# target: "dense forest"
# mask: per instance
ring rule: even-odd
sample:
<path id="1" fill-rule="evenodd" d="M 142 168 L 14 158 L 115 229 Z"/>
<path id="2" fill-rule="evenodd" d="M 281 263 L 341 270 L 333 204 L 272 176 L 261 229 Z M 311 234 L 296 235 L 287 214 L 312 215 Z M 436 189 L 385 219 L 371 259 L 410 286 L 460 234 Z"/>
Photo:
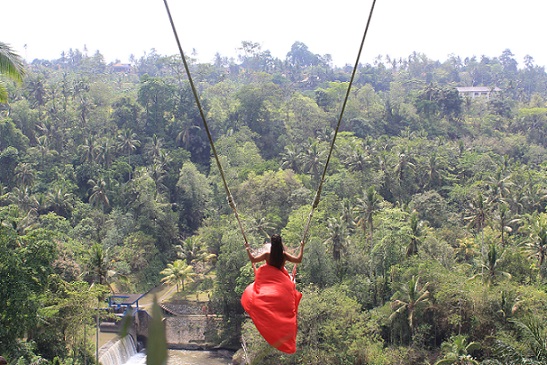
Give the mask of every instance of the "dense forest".
<path id="1" fill-rule="evenodd" d="M 245 315 L 239 301 L 242 291 L 253 279 L 240 231 L 226 197 L 222 181 L 180 58 L 149 52 L 127 64 L 106 63 L 102 54 L 71 49 L 56 60 L 35 60 L 27 65 L 22 84 L 5 80 L 9 102 L 0 105 L 0 354 L 14 364 L 83 364 L 93 357 L 94 344 L 85 337 L 94 331 L 94 310 L 110 292 L 144 292 L 163 283 L 182 284 L 182 292 L 210 292 L 212 306 L 223 320 L 223 345 L 235 349 L 242 347 L 261 364 L 547 364 L 547 260 L 547 72 L 528 55 L 521 65 L 507 49 L 498 57 L 452 57 L 440 62 L 417 52 L 399 60 L 379 55 L 372 63 L 360 64 L 349 98 L 297 278 L 297 287 L 303 294 L 299 315 L 298 352 L 291 356 L 269 349 Z M 281 233 L 289 250 L 298 245 L 317 189 L 353 66 L 333 67 L 330 56 L 314 54 L 303 42 L 294 43 L 284 59 L 277 59 L 254 42 L 242 42 L 237 60 L 218 55 L 211 64 L 190 59 L 190 66 L 224 172 L 252 248 L 258 251 L 272 233 Z M 461 96 L 455 87 L 484 86 L 496 91 L 488 96 Z"/>

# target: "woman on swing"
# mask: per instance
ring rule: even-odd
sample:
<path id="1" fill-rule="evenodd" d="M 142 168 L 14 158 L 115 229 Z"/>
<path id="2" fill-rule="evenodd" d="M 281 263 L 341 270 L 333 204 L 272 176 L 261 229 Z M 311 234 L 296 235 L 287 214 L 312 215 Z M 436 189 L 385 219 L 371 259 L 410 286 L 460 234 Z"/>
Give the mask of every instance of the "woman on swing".
<path id="1" fill-rule="evenodd" d="M 250 246 L 246 247 L 247 254 L 253 264 L 264 260 L 266 264 L 255 270 L 255 281 L 246 288 L 241 298 L 241 302 L 245 310 L 250 316 L 258 330 L 268 343 L 279 350 L 288 353 L 294 353 L 296 349 L 297 319 L 298 307 L 302 294 L 296 290 L 295 284 L 284 266 L 287 261 L 297 264 L 302 261 L 304 245 L 301 241 L 299 254 L 295 256 L 285 252 L 281 236 L 275 233 L 271 238 L 271 244 L 270 251 L 254 256 L 250 251 Z"/>
<path id="2" fill-rule="evenodd" d="M 301 241 L 300 247 L 300 251 L 298 255 L 294 256 L 286 252 L 283 245 L 281 236 L 278 234 L 273 234 L 270 241 L 271 243 L 270 252 L 264 252 L 256 256 L 255 256 L 250 252 L 250 248 L 248 245 L 246 248 L 247 254 L 252 264 L 257 263 L 265 260 L 267 264 L 275 267 L 281 270 L 284 268 L 286 261 L 294 263 L 301 263 L 302 261 L 304 244 Z"/>

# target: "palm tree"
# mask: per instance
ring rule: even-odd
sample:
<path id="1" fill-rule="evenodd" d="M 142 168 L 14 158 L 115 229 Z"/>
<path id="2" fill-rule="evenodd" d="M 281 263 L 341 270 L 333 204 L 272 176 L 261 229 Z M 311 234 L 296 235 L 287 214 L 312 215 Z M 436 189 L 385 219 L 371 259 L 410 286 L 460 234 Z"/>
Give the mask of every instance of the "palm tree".
<path id="1" fill-rule="evenodd" d="M 15 175 L 16 179 L 20 184 L 21 186 L 25 187 L 29 187 L 33 185 L 35 176 L 34 175 L 34 170 L 30 164 L 28 163 L 23 162 L 18 164 L 15 170 Z"/>
<path id="2" fill-rule="evenodd" d="M 445 342 L 440 346 L 445 353 L 444 358 L 436 362 L 434 365 L 477 365 L 480 363 L 472 357 L 470 353 L 480 348 L 480 344 L 476 342 L 467 343 L 467 338 L 463 335 L 457 335 L 452 337 L 451 338 L 451 342 Z"/>
<path id="3" fill-rule="evenodd" d="M 542 213 L 538 214 L 534 213 L 529 218 L 530 223 L 525 228 L 529 233 L 529 240 L 525 243 L 531 255 L 537 257 L 538 266 L 540 273 L 540 275 L 543 279 L 544 275 L 542 268 L 547 256 L 547 213 Z"/>
<path id="4" fill-rule="evenodd" d="M 110 203 L 107 194 L 107 189 L 105 180 L 101 179 L 96 181 L 91 179 L 87 183 L 92 186 L 90 190 L 91 190 L 91 194 L 89 197 L 89 201 L 93 206 L 97 206 L 101 205 L 104 210 L 110 206 Z"/>
<path id="5" fill-rule="evenodd" d="M 426 179 L 425 186 L 430 189 L 436 189 L 442 186 L 447 174 L 443 169 L 445 163 L 444 159 L 440 158 L 436 152 L 432 152 L 429 157 L 426 168 Z"/>
<path id="6" fill-rule="evenodd" d="M 411 239 L 409 245 L 407 249 L 406 256 L 409 257 L 418 253 L 419 236 L 420 236 L 421 221 L 419 219 L 418 213 L 414 210 L 410 215 L 410 219 Z"/>
<path id="7" fill-rule="evenodd" d="M 102 285 L 107 283 L 108 271 L 108 261 L 109 263 L 108 249 L 104 249 L 101 244 L 96 243 L 91 246 L 89 253 L 89 260 L 90 270 L 94 276 L 95 282 Z"/>
<path id="8" fill-rule="evenodd" d="M 123 130 L 118 136 L 118 149 L 123 152 L 127 153 L 128 157 L 128 164 L 131 165 L 130 159 L 131 157 L 131 153 L 137 149 L 140 145 L 140 141 L 137 139 L 137 135 L 132 130 L 128 128 Z M 131 173 L 130 176 L 131 179 Z"/>
<path id="9" fill-rule="evenodd" d="M 365 170 L 368 165 L 371 161 L 371 158 L 367 151 L 363 151 L 352 147 L 350 154 L 346 158 L 344 162 L 349 167 L 350 171 L 360 172 Z"/>
<path id="10" fill-rule="evenodd" d="M 500 202 L 498 205 L 498 209 L 495 213 L 495 217 L 500 231 L 501 243 L 502 247 L 506 247 L 506 240 L 505 233 L 511 233 L 512 229 L 509 225 L 511 221 L 510 216 L 510 210 L 508 204 L 504 202 Z"/>
<path id="11" fill-rule="evenodd" d="M 458 245 L 455 251 L 455 255 L 459 262 L 471 262 L 476 253 L 475 248 L 475 239 L 471 237 L 467 237 L 462 239 L 458 240 Z"/>
<path id="12" fill-rule="evenodd" d="M 33 75 L 27 79 L 27 88 L 31 95 L 34 100 L 31 103 L 32 107 L 37 108 L 40 114 L 41 109 L 46 103 L 46 81 L 43 75 L 39 75 L 35 77 Z"/>
<path id="13" fill-rule="evenodd" d="M 0 74 L 1 74 L 19 83 L 21 83 L 25 74 L 24 63 L 20 56 L 13 51 L 10 46 L 5 43 L 0 42 Z M 5 84 L 0 81 L 0 103 L 6 103 L 8 100 L 8 93 Z"/>
<path id="14" fill-rule="evenodd" d="M 113 140 L 110 138 L 104 138 L 101 145 L 100 145 L 98 149 L 97 156 L 96 156 L 98 161 L 103 163 L 103 166 L 108 169 L 111 165 L 113 160 L 113 153 L 114 149 Z"/>
<path id="15" fill-rule="evenodd" d="M 163 140 L 155 134 L 152 137 L 151 143 L 150 144 L 146 146 L 147 153 L 151 159 L 151 160 L 155 162 L 159 160 L 161 155 L 163 151 L 162 149 L 163 147 Z"/>
<path id="16" fill-rule="evenodd" d="M 489 245 L 489 250 L 482 264 L 482 268 L 486 270 L 485 273 L 483 269 L 479 274 L 473 276 L 471 279 L 474 279 L 475 277 L 482 276 L 483 281 L 489 285 L 494 284 L 496 279 L 500 276 L 510 279 L 511 275 L 506 272 L 498 270 L 497 267 L 500 261 L 501 257 L 498 252 L 496 244 L 493 243 Z"/>
<path id="17" fill-rule="evenodd" d="M 65 192 L 64 188 L 59 188 L 52 191 L 48 192 L 46 199 L 50 206 L 56 214 L 62 216 L 67 217 L 70 212 L 72 211 L 74 198 L 73 194 L 69 192 Z"/>
<path id="18" fill-rule="evenodd" d="M 168 191 L 168 188 L 163 182 L 167 176 L 164 164 L 158 161 L 153 163 L 147 167 L 148 173 L 154 182 L 156 187 L 155 194 L 154 198 L 156 199 L 158 195 L 164 192 Z"/>
<path id="19" fill-rule="evenodd" d="M 324 243 L 331 245 L 333 259 L 335 262 L 339 262 L 341 258 L 342 251 L 343 251 L 348 239 L 346 231 L 346 227 L 342 219 L 339 219 L 331 217 L 328 220 L 327 226 L 328 236 Z"/>
<path id="20" fill-rule="evenodd" d="M 179 285 L 181 285 L 184 292 L 184 285 L 186 281 L 192 281 L 194 276 L 197 275 L 193 272 L 193 268 L 187 264 L 184 260 L 174 260 L 174 262 L 166 266 L 168 267 L 159 273 L 165 276 L 160 281 L 169 285 L 176 285 L 177 289 L 177 292 L 179 292 Z"/>
<path id="21" fill-rule="evenodd" d="M 49 142 L 47 135 L 42 135 L 36 138 L 36 146 L 29 148 L 39 153 L 40 155 L 40 167 L 43 168 L 45 167 L 46 157 L 51 156 L 58 154 L 58 152 L 50 149 Z"/>
<path id="22" fill-rule="evenodd" d="M 206 251 L 199 236 L 193 236 L 184 240 L 181 245 L 174 246 L 176 250 L 178 258 L 184 259 L 187 265 L 195 265 L 200 262 L 206 263 L 216 258 L 216 254 L 211 254 Z"/>
<path id="23" fill-rule="evenodd" d="M 254 218 L 254 217 L 250 219 L 251 223 L 250 233 L 251 232 L 257 232 L 259 233 L 267 239 L 269 239 L 271 235 L 275 228 L 274 224 L 266 217 Z"/>
<path id="24" fill-rule="evenodd" d="M 473 229 L 476 233 L 481 235 L 481 255 L 484 255 L 484 233 L 483 231 L 486 224 L 487 214 L 488 209 L 487 207 L 488 203 L 486 199 L 484 199 L 482 194 L 479 192 L 474 200 L 473 199 L 469 205 L 470 207 L 470 215 L 464 218 L 465 220 L 469 221 L 469 228 Z"/>
<path id="25" fill-rule="evenodd" d="M 284 146 L 284 151 L 281 155 L 282 161 L 282 167 L 286 169 L 291 169 L 297 173 L 301 172 L 300 166 L 302 157 L 301 150 L 291 145 Z"/>
<path id="26" fill-rule="evenodd" d="M 393 312 L 388 319 L 392 320 L 405 313 L 412 336 L 414 335 L 415 325 L 415 320 L 414 316 L 416 311 L 427 304 L 429 299 L 430 293 L 427 289 L 429 283 L 425 283 L 421 288 L 419 284 L 419 277 L 413 276 L 407 284 L 406 286 L 402 286 L 393 296 L 400 299 L 394 299 L 391 305 Z"/>
<path id="27" fill-rule="evenodd" d="M 380 210 L 381 206 L 382 199 L 381 195 L 377 193 L 374 186 L 370 186 L 363 195 L 363 198 L 358 198 L 356 206 L 355 205 L 354 210 L 357 215 L 357 220 L 356 225 L 362 228 L 365 235 L 366 235 L 368 229 L 368 235 L 369 247 L 371 251 L 373 247 L 373 238 L 374 230 L 373 219 L 376 212 Z"/>
<path id="28" fill-rule="evenodd" d="M 181 143 L 186 150 L 188 150 L 191 140 L 191 134 L 192 130 L 194 130 L 198 131 L 201 129 L 199 126 L 195 125 L 188 121 L 183 123 L 181 131 L 177 134 L 176 139 L 176 141 Z"/>
<path id="29" fill-rule="evenodd" d="M 98 150 L 96 144 L 95 136 L 93 135 L 88 136 L 90 137 L 85 138 L 84 144 L 79 148 L 83 151 L 82 152 L 81 162 L 91 163 L 95 162 L 96 158 L 98 154 Z"/>
<path id="30" fill-rule="evenodd" d="M 323 168 L 323 158 L 325 151 L 321 149 L 318 142 L 311 139 L 308 140 L 309 144 L 304 150 L 301 154 L 304 165 L 304 171 L 307 173 L 311 173 L 315 182 L 319 182 L 321 176 L 321 172 Z"/>
<path id="31" fill-rule="evenodd" d="M 340 203 L 341 209 L 341 213 L 340 218 L 341 222 L 343 222 L 349 233 L 352 234 L 355 232 L 355 227 L 356 225 L 355 220 L 353 215 L 354 211 L 350 201 L 349 199 L 345 199 Z"/>
<path id="32" fill-rule="evenodd" d="M 39 206 L 38 200 L 37 200 L 35 195 L 33 195 L 31 189 L 28 187 L 15 187 L 9 194 L 10 200 L 14 203 L 18 205 L 22 210 L 26 212 L 31 211 L 37 211 Z"/>

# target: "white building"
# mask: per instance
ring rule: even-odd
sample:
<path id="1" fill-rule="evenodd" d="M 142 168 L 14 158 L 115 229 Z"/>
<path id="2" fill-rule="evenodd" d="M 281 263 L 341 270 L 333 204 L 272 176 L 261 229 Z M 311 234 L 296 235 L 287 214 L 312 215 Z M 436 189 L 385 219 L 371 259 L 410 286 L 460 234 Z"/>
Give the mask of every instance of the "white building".
<path id="1" fill-rule="evenodd" d="M 473 87 L 456 87 L 461 97 L 469 97 L 471 98 L 484 97 L 488 100 L 492 94 L 496 93 L 502 90 L 496 87 L 478 86 Z"/>

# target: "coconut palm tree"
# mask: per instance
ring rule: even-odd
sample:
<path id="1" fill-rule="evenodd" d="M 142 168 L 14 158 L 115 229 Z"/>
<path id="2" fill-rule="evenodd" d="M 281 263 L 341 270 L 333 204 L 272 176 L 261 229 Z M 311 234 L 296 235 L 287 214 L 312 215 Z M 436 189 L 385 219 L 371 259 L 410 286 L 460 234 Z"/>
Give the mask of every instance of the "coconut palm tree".
<path id="1" fill-rule="evenodd" d="M 66 192 L 64 188 L 59 188 L 48 192 L 46 196 L 47 202 L 53 211 L 57 214 L 66 217 L 69 215 L 73 208 L 74 202 L 74 195 L 70 192 Z"/>
<path id="2" fill-rule="evenodd" d="M 498 209 L 494 213 L 494 217 L 496 220 L 496 224 L 499 229 L 502 248 L 506 246 L 506 234 L 510 234 L 513 230 L 510 224 L 512 220 L 511 217 L 511 212 L 508 204 L 504 202 L 498 203 Z"/>
<path id="3" fill-rule="evenodd" d="M 249 229 L 250 232 L 255 232 L 267 239 L 269 239 L 273 231 L 275 231 L 275 224 L 266 217 L 250 217 L 251 226 Z"/>
<path id="4" fill-rule="evenodd" d="M 177 256 L 185 261 L 187 265 L 191 265 L 198 270 L 198 263 L 207 263 L 216 258 L 216 255 L 211 253 L 207 252 L 201 239 L 197 236 L 193 236 L 184 240 L 181 245 L 176 245 L 175 249 L 177 252 Z"/>
<path id="5" fill-rule="evenodd" d="M 97 156 L 99 151 L 98 150 L 96 139 L 94 135 L 89 135 L 86 139 L 85 137 L 84 145 L 83 143 L 80 147 L 81 152 L 82 150 L 81 162 L 91 163 L 95 162 Z"/>
<path id="6" fill-rule="evenodd" d="M 88 184 L 92 186 L 91 189 L 91 194 L 89 197 L 89 201 L 91 205 L 96 206 L 102 205 L 103 211 L 110 206 L 110 203 L 107 194 L 108 193 L 107 189 L 107 185 L 104 179 L 99 179 L 96 181 L 92 179 L 89 179 Z"/>
<path id="7" fill-rule="evenodd" d="M 175 261 L 167 266 L 168 267 L 159 273 L 165 276 L 160 281 L 169 285 L 176 285 L 177 291 L 179 293 L 179 285 L 182 286 L 182 290 L 184 291 L 184 285 L 186 281 L 192 281 L 194 276 L 197 275 L 193 272 L 193 268 L 191 266 L 187 265 L 185 261 L 180 259 Z"/>
<path id="8" fill-rule="evenodd" d="M 188 121 L 185 121 L 182 126 L 181 130 L 179 132 L 176 137 L 176 141 L 181 143 L 186 150 L 188 150 L 190 145 L 192 135 L 192 131 L 198 131 L 201 129 L 199 126 L 195 125 Z"/>
<path id="9" fill-rule="evenodd" d="M 118 149 L 123 152 L 127 153 L 128 157 L 128 164 L 131 165 L 131 153 L 139 147 L 141 142 L 137 138 L 137 134 L 130 129 L 124 129 L 118 136 Z M 131 175 L 130 178 L 131 180 Z"/>
<path id="10" fill-rule="evenodd" d="M 107 284 L 108 273 L 109 269 L 108 267 L 109 257 L 109 249 L 104 249 L 101 244 L 96 243 L 91 246 L 91 250 L 89 252 L 89 261 L 90 271 L 94 276 L 95 282 L 99 284 Z"/>
<path id="11" fill-rule="evenodd" d="M 470 202 L 469 207 L 470 215 L 464 218 L 465 220 L 469 221 L 468 227 L 476 232 L 476 234 L 480 234 L 481 240 L 481 255 L 484 256 L 484 228 L 486 225 L 487 217 L 489 209 L 489 202 L 485 199 L 481 193 L 478 193 L 475 199 Z"/>
<path id="12" fill-rule="evenodd" d="M 281 153 L 282 163 L 282 167 L 286 169 L 291 169 L 297 173 L 301 172 L 302 158 L 302 150 L 292 145 L 284 146 L 284 152 Z"/>
<path id="13" fill-rule="evenodd" d="M 407 284 L 402 286 L 394 295 L 395 298 L 391 305 L 393 312 L 388 319 L 392 320 L 401 315 L 406 314 L 411 333 L 414 336 L 415 324 L 415 314 L 418 309 L 426 305 L 429 301 L 430 293 L 427 289 L 429 282 L 420 287 L 419 277 L 413 276 Z"/>
<path id="14" fill-rule="evenodd" d="M 444 358 L 436 362 L 434 365 L 477 365 L 480 363 L 472 357 L 470 353 L 480 348 L 480 344 L 476 342 L 467 343 L 467 337 L 463 335 L 457 335 L 452 337 L 450 342 L 446 342 L 441 345 L 441 347 L 445 354 Z"/>
<path id="15" fill-rule="evenodd" d="M 98 148 L 98 151 L 96 156 L 98 161 L 102 163 L 105 168 L 109 168 L 111 165 L 114 157 L 113 153 L 115 149 L 114 143 L 112 139 L 107 137 L 102 140 Z"/>
<path id="16" fill-rule="evenodd" d="M 332 217 L 328 219 L 327 226 L 328 235 L 324 243 L 331 247 L 333 260 L 337 262 L 341 261 L 342 253 L 347 245 L 348 241 L 347 228 L 341 217 L 340 219 Z"/>
<path id="17" fill-rule="evenodd" d="M 321 172 L 323 168 L 323 158 L 325 151 L 321 149 L 319 143 L 315 140 L 308 138 L 308 144 L 303 150 L 301 154 L 302 161 L 304 166 L 304 172 L 311 173 L 315 182 L 319 182 L 321 176 Z"/>
<path id="18" fill-rule="evenodd" d="M 150 143 L 146 145 L 146 150 L 147 154 L 150 159 L 150 160 L 155 162 L 159 160 L 161 155 L 163 151 L 163 139 L 154 134 L 151 139 Z"/>
<path id="19" fill-rule="evenodd" d="M 373 240 L 374 228 L 373 221 L 374 215 L 381 207 L 382 198 L 380 194 L 377 193 L 374 186 L 370 186 L 363 195 L 363 198 L 358 198 L 356 206 L 354 207 L 354 211 L 357 215 L 357 220 L 356 225 L 362 228 L 364 233 L 366 234 L 368 229 L 368 235 L 369 247 L 371 251 L 373 247 Z"/>
<path id="20" fill-rule="evenodd" d="M 34 172 L 34 170 L 30 164 L 25 162 L 20 162 L 17 166 L 15 170 L 15 175 L 16 179 L 21 186 L 24 187 L 30 187 L 33 185 L 35 177 Z"/>
<path id="21" fill-rule="evenodd" d="M 501 276 L 509 279 L 512 277 L 509 273 L 499 270 L 498 266 L 502 256 L 503 252 L 500 254 L 495 243 L 489 244 L 489 249 L 486 257 L 484 257 L 484 261 L 482 264 L 482 268 L 481 273 L 475 275 L 471 278 L 473 279 L 481 275 L 483 282 L 489 285 L 494 284 L 497 278 Z"/>
<path id="22" fill-rule="evenodd" d="M 406 256 L 409 257 L 418 253 L 418 246 L 420 242 L 421 227 L 421 223 L 417 212 L 413 211 L 410 215 L 410 219 L 411 239 L 409 244 L 407 248 Z"/>
<path id="23" fill-rule="evenodd" d="M 543 266 L 547 257 L 547 214 L 543 213 L 538 214 L 534 213 L 529 218 L 529 224 L 523 228 L 529 232 L 529 239 L 525 243 L 530 254 L 530 256 L 537 256 L 538 267 L 540 271 L 540 275 L 543 279 L 544 273 Z"/>
<path id="24" fill-rule="evenodd" d="M 21 84 L 24 74 L 25 75 L 24 63 L 20 56 L 13 51 L 10 46 L 3 42 L 0 42 L 0 74 L 4 75 L 13 80 Z M 0 81 L 0 103 L 6 103 L 8 99 L 8 93 L 5 84 Z"/>

